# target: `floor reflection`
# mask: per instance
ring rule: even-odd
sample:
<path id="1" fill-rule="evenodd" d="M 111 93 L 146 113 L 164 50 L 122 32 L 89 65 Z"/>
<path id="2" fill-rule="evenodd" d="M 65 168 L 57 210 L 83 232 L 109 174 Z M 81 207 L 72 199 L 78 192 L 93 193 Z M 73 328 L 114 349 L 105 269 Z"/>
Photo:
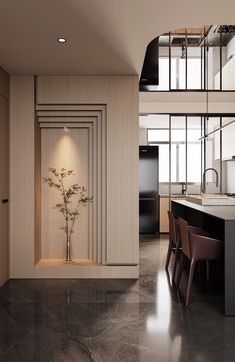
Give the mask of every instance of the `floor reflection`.
<path id="1" fill-rule="evenodd" d="M 170 361 L 179 361 L 181 352 L 182 337 L 178 335 L 171 337 L 170 332 L 170 326 L 172 307 L 171 296 L 169 280 L 166 270 L 160 270 L 157 276 L 156 293 L 156 297 L 155 314 L 148 316 L 146 322 L 148 333 L 148 339 L 150 337 L 153 343 L 157 340 L 161 339 L 161 348 L 159 348 L 158 357 L 163 360 Z"/>
<path id="2" fill-rule="evenodd" d="M 235 353 L 235 318 L 225 318 L 218 307 L 221 301 L 221 296 L 208 290 L 205 294 L 194 282 L 190 308 L 185 308 L 184 299 L 187 282 L 187 273 L 183 275 L 181 289 L 183 297 L 179 296 L 170 283 L 172 268 L 171 264 L 168 275 L 164 268 L 168 242 L 166 238 L 161 239 L 147 239 L 140 243 L 140 280 L 12 280 L 0 289 L 0 361 L 9 362 L 28 362 L 36 361 L 53 362 L 57 361 L 137 362 L 186 362 L 190 361 L 203 362 L 211 361 L 216 362 L 233 361 Z"/>
<path id="3" fill-rule="evenodd" d="M 148 317 L 147 322 L 147 328 L 150 333 L 155 332 L 164 333 L 169 330 L 169 326 L 171 315 L 171 297 L 168 282 L 165 271 L 160 271 L 157 276 L 156 305 L 156 311 L 155 315 Z"/>

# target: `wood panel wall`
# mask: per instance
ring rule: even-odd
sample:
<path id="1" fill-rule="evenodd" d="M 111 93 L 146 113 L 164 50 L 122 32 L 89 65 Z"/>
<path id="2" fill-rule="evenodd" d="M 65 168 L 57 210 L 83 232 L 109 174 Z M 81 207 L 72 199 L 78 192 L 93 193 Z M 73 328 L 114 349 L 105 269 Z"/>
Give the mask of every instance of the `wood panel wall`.
<path id="1" fill-rule="evenodd" d="M 5 201 L 9 199 L 9 76 L 0 66 L 0 286 L 4 284 L 8 280 L 9 276 L 9 202 Z"/>
<path id="2" fill-rule="evenodd" d="M 35 255 L 35 182 L 35 138 L 34 83 L 34 77 L 30 76 L 14 76 L 10 78 L 10 197 L 11 201 L 10 212 L 10 274 L 11 278 L 18 277 L 29 277 L 33 274 Z"/>
<path id="3" fill-rule="evenodd" d="M 169 198 L 167 197 L 160 197 L 160 233 L 167 233 L 169 232 L 168 209 L 169 211 Z"/>
<path id="4" fill-rule="evenodd" d="M 41 167 L 38 166 L 41 165 L 41 132 L 40 125 L 36 116 L 36 111 L 34 114 L 34 151 L 35 155 L 34 162 L 34 182 L 35 192 L 34 194 L 35 208 L 34 223 L 35 221 L 34 236 L 34 260 L 35 264 L 40 261 L 42 256 L 41 239 L 41 181 L 42 177 L 41 172 Z"/>
<path id="5" fill-rule="evenodd" d="M 88 77 L 84 76 L 38 76 L 38 86 L 37 103 L 40 105 L 81 104 L 103 104 L 107 105 L 107 226 L 107 263 L 111 265 L 125 265 L 138 264 L 139 253 L 138 252 L 138 136 L 139 129 L 138 124 L 138 77 L 134 76 L 92 76 Z"/>
<path id="6" fill-rule="evenodd" d="M 11 277 L 89 277 L 138 277 L 139 252 L 138 217 L 138 76 L 38 76 L 37 85 L 36 109 L 59 109 L 60 105 L 64 107 L 77 105 L 105 106 L 107 123 L 105 152 L 107 156 L 107 160 L 105 168 L 107 188 L 105 186 L 107 216 L 106 233 L 107 237 L 106 266 L 102 267 L 76 268 L 35 264 L 39 258 L 35 258 L 35 203 L 34 193 L 40 192 L 35 189 L 35 154 L 34 93 L 34 77 L 15 76 L 11 78 L 11 196 L 12 200 L 11 217 Z M 40 249 L 36 254 L 40 255 Z"/>

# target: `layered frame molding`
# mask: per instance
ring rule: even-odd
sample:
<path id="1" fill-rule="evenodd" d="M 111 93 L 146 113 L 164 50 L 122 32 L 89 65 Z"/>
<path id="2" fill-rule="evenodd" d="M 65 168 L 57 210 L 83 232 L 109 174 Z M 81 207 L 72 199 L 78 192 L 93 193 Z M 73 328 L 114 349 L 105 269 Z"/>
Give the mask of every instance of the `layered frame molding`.
<path id="1" fill-rule="evenodd" d="M 88 135 L 89 161 L 88 172 L 89 178 L 88 185 L 88 189 L 93 198 L 92 206 L 89 206 L 89 234 L 88 259 L 98 264 L 107 264 L 107 221 L 106 184 L 107 164 L 106 160 L 107 156 L 106 151 L 106 108 L 104 105 L 96 106 L 76 105 L 78 106 L 56 106 L 51 106 L 49 111 L 48 106 L 44 109 L 40 105 L 40 110 L 36 111 L 41 130 L 44 129 L 54 129 L 67 127 L 71 129 L 88 129 Z M 41 246 L 36 245 L 35 249 L 38 253 L 35 257 L 35 262 L 40 265 L 51 264 L 55 265 L 56 260 L 41 259 Z M 90 261 L 79 260 L 74 261 L 81 264 Z M 37 198 L 36 203 L 36 208 L 40 208 L 40 205 L 37 205 L 41 198 Z M 35 239 L 37 243 L 41 243 L 39 236 Z M 59 263 L 62 264 L 60 259 Z"/>
<path id="2" fill-rule="evenodd" d="M 139 274 L 138 194 L 138 138 L 139 134 L 138 117 L 138 76 L 11 76 L 10 99 L 10 278 L 138 278 Z M 95 202 L 90 210 L 93 216 L 89 218 L 89 246 L 87 259 L 79 259 L 70 264 L 64 263 L 63 259 L 51 256 L 51 252 L 45 251 L 41 233 L 41 182 L 42 178 L 41 165 L 41 131 L 51 127 L 55 129 L 65 126 L 85 129 L 89 139 L 89 167 L 89 188 L 94 195 Z"/>

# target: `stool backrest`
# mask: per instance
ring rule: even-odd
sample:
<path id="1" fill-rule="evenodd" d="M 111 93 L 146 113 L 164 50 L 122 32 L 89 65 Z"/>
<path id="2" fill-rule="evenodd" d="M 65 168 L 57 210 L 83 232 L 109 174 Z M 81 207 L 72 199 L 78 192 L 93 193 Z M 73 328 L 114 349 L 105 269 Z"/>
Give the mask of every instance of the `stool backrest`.
<path id="1" fill-rule="evenodd" d="M 191 259 L 191 253 L 189 236 L 189 232 L 188 225 L 187 221 L 181 218 L 179 218 L 180 236 L 182 248 L 182 252 L 190 259 Z"/>
<path id="2" fill-rule="evenodd" d="M 170 211 L 168 210 L 169 227 L 169 237 L 171 241 L 175 244 L 177 243 L 176 232 L 176 228 L 174 214 Z"/>

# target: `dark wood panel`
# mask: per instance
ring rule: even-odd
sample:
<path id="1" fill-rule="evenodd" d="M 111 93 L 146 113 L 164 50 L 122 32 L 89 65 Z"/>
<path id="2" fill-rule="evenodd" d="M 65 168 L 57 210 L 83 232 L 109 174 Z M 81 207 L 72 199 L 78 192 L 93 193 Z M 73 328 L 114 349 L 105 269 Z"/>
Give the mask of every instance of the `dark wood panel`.
<path id="1" fill-rule="evenodd" d="M 9 76 L 7 72 L 5 72 L 3 68 L 0 65 L 0 95 L 9 100 L 10 86 Z"/>

